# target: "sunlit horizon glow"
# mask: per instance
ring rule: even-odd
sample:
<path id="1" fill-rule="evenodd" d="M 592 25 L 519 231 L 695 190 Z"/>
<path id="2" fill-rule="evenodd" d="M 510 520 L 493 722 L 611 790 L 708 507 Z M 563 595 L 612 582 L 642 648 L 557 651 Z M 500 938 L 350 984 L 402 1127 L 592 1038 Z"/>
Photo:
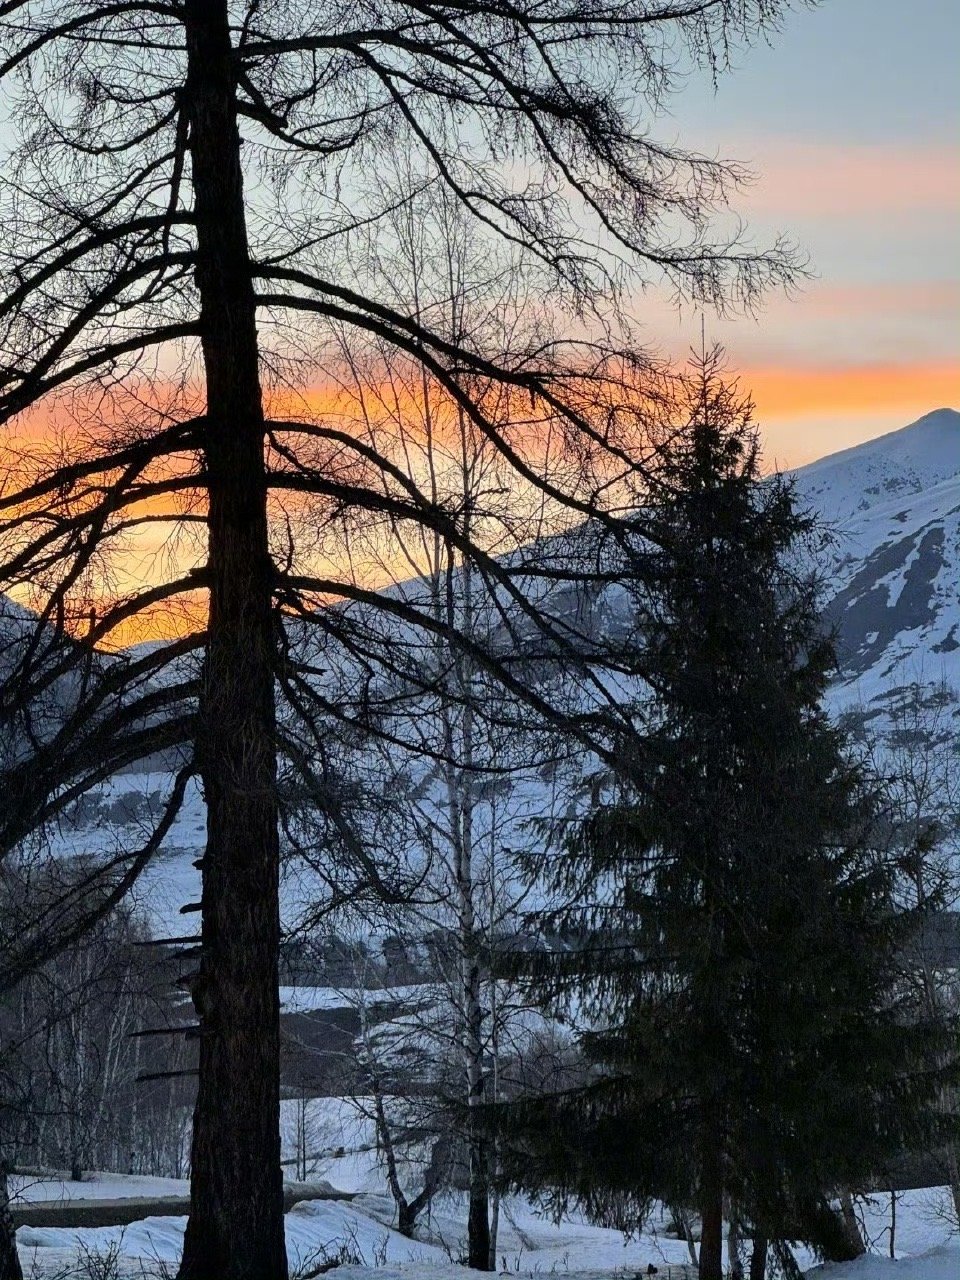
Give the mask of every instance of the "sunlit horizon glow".
<path id="1" fill-rule="evenodd" d="M 791 469 L 908 425 L 937 407 L 960 407 L 960 97 L 954 70 L 959 13 L 954 0 L 918 0 L 908 13 L 900 0 L 848 0 L 792 12 L 781 35 L 738 56 L 739 65 L 717 81 L 694 74 L 651 126 L 653 136 L 752 167 L 757 181 L 732 199 L 733 217 L 742 214 L 753 242 L 763 246 L 783 233 L 809 255 L 810 277 L 792 296 L 770 295 L 754 316 L 703 317 L 707 341 L 725 345 L 730 373 L 755 402 L 766 470 Z M 365 412 L 402 411 L 414 436 L 421 411 L 410 388 L 372 387 L 365 405 L 353 386 L 316 383 L 299 389 L 267 387 L 267 415 L 329 422 L 363 433 Z M 201 382 L 164 383 L 175 374 L 161 363 L 125 387 L 118 383 L 90 416 L 91 443 L 100 426 L 148 430 L 203 409 Z M 102 604 L 203 559 L 202 526 L 176 544 L 172 524 L 156 523 L 115 555 Z M 60 430 L 70 453 L 84 449 L 83 391 L 75 418 L 67 401 L 21 419 L 0 443 L 0 463 L 29 470 L 45 452 L 55 458 Z M 700 343 L 701 315 L 651 291 L 637 298 L 633 315 L 642 344 L 674 364 Z M 198 590 L 116 629 L 110 648 L 188 632 L 203 623 L 204 595 Z M 361 572 L 383 585 L 402 573 L 404 559 L 378 564 L 379 548 L 373 544 Z M 524 446 L 531 458 L 550 455 L 551 465 L 563 465 L 550 442 L 539 449 L 534 422 Z M 78 608 L 73 628 L 83 634 L 85 606 L 102 607 L 95 597 Z M 12 594 L 27 604 L 25 589 Z"/>
<path id="2" fill-rule="evenodd" d="M 960 364 L 941 363 L 924 365 L 784 368 L 758 367 L 742 371 L 740 384 L 753 395 L 763 443 L 766 469 L 790 470 L 909 425 L 933 409 L 960 407 Z"/>
<path id="3" fill-rule="evenodd" d="M 728 371 L 754 400 L 763 443 L 765 470 L 790 469 L 903 426 L 935 408 L 960 404 L 960 367 L 949 362 L 923 364 L 778 366 L 766 364 Z M 266 394 L 266 407 L 269 418 L 334 423 L 361 436 L 379 414 L 398 412 L 407 449 L 422 445 L 423 408 L 410 388 L 386 383 L 364 391 L 330 384 Z M 82 599 L 69 626 L 76 635 L 86 634 L 88 613 L 99 616 L 122 596 L 198 567 L 203 561 L 202 525 L 178 532 L 176 506 L 169 522 L 152 523 L 115 552 L 111 571 L 111 590 Z M 202 629 L 206 608 L 205 591 L 197 588 L 125 621 L 112 632 L 105 647 L 114 650 L 153 641 L 178 639 Z M 382 588 L 427 571 L 422 548 L 409 547 L 388 556 L 374 536 L 359 558 L 339 565 L 324 552 L 332 580 L 340 573 L 355 577 L 371 588 Z M 46 424 L 36 412 L 5 446 L 8 458 L 19 451 L 21 465 L 29 454 L 35 467 L 46 452 L 56 457 L 65 446 L 63 418 Z M 432 427 L 446 438 L 439 456 L 456 445 L 452 422 L 435 414 Z M 149 499 L 134 508 L 140 514 L 163 515 L 160 499 Z M 193 491 L 181 496 L 179 510 L 203 503 Z M 274 507 L 278 517 L 297 510 L 288 497 Z M 20 604 L 33 604 L 28 587 L 10 593 Z M 168 404 L 165 389 L 157 386 L 153 400 Z M 202 402 L 198 387 L 190 398 Z"/>

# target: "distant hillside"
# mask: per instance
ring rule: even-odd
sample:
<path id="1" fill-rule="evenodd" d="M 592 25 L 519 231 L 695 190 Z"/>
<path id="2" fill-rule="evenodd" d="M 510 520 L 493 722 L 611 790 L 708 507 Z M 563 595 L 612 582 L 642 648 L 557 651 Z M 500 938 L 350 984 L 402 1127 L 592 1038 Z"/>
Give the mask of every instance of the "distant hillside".
<path id="1" fill-rule="evenodd" d="M 880 725 L 890 706 L 910 683 L 944 681 L 960 687 L 960 412 L 941 408 L 900 430 L 816 462 L 793 473 L 799 500 L 821 515 L 833 531 L 833 542 L 824 567 L 829 615 L 839 629 L 841 670 L 829 697 L 837 713 L 859 709 Z M 62 824 L 52 841 L 63 852 L 124 847 L 159 803 L 170 781 L 159 758 L 152 769 L 122 774 L 77 805 L 72 824 Z M 205 815 L 199 789 L 194 787 L 158 858 L 143 877 L 137 891 L 161 935 L 183 932 L 182 905 L 198 897 L 199 876 L 193 865 L 205 839 Z M 624 601 L 610 589 L 587 601 L 572 587 L 555 594 L 552 612 L 599 634 L 613 634 L 624 622 Z M 531 814 L 548 803 L 549 781 L 532 775 L 516 791 L 518 834 Z M 9 605 L 0 611 L 0 633 L 14 646 L 24 613 Z M 296 914 L 295 898 L 310 887 L 294 875 L 286 877 L 287 915 Z M 396 590 L 413 598 L 422 585 L 412 581 Z M 960 740 L 960 706 L 947 716 Z M 320 668 L 345 660 L 326 653 Z M 422 785 L 431 786 L 427 767 Z M 564 558 L 562 546 L 550 552 Z"/>

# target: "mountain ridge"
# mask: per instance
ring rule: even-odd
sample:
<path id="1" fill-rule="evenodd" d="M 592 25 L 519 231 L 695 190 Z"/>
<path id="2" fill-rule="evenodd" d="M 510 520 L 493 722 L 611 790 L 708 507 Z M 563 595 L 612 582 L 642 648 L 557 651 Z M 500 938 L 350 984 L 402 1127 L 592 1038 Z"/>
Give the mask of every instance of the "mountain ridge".
<path id="1" fill-rule="evenodd" d="M 910 665 L 914 678 L 960 684 L 960 600 L 956 586 L 960 578 L 960 411 L 939 408 L 903 428 L 790 472 L 799 501 L 823 517 L 834 537 L 825 562 L 827 616 L 837 626 L 840 670 L 832 701 L 871 700 L 883 695 L 883 687 Z"/>
<path id="2" fill-rule="evenodd" d="M 822 514 L 832 529 L 832 542 L 823 565 L 827 616 L 837 628 L 840 669 L 828 693 L 828 707 L 834 715 L 854 714 L 882 725 L 915 684 L 960 686 L 960 412 L 941 408 L 894 432 L 828 456 L 790 473 L 799 502 Z M 155 762 L 106 783 L 78 806 L 72 828 L 62 827 L 52 846 L 66 856 L 93 848 L 124 847 L 142 810 L 154 808 L 169 784 L 169 774 Z M 199 876 L 193 863 L 205 840 L 205 818 L 200 790 L 193 785 L 160 853 L 143 875 L 136 891 L 159 935 L 178 933 L 182 927 L 181 906 L 197 897 Z M 542 798 L 533 779 L 533 790 L 521 788 L 516 803 L 528 813 Z M 598 610 L 594 624 L 600 634 L 615 621 L 616 609 Z M 960 741 L 960 701 L 949 713 L 950 732 Z M 293 881 L 284 892 L 291 909 L 299 894 Z M 15 606 L 0 613 L 14 623 L 24 612 Z M 415 581 L 402 589 L 416 593 Z"/>

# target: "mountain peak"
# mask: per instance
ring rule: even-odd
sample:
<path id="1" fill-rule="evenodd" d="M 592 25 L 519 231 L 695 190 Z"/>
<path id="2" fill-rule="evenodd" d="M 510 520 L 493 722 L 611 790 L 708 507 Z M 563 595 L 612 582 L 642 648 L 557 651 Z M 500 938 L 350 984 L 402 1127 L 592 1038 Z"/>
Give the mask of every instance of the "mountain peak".
<path id="1" fill-rule="evenodd" d="M 960 543 L 960 412 L 946 407 L 929 412 L 907 426 L 818 461 L 793 473 L 800 503 L 823 518 L 835 531 L 830 557 L 827 614 L 837 628 L 841 675 L 833 693 L 837 705 L 889 700 L 910 681 L 946 679 L 960 686 L 960 613 L 956 590 L 956 548 Z"/>
<path id="2" fill-rule="evenodd" d="M 947 407 L 942 407 L 929 412 L 909 426 L 902 429 L 906 430 L 926 424 L 930 424 L 941 421 L 946 423 L 956 429 L 960 424 L 960 411 Z"/>
<path id="3" fill-rule="evenodd" d="M 930 411 L 911 423 L 819 459 L 796 470 L 795 475 L 802 476 L 833 468 L 839 464 L 855 458 L 861 459 L 882 452 L 910 453 L 940 443 L 957 444 L 960 437 L 960 412 L 950 407 L 942 407 Z"/>
<path id="4" fill-rule="evenodd" d="M 871 508 L 931 489 L 944 482 L 960 478 L 960 412 L 948 407 L 933 410 L 906 426 L 816 461 L 793 472 L 798 493 L 805 503 L 817 509 L 829 521 L 844 521 Z"/>

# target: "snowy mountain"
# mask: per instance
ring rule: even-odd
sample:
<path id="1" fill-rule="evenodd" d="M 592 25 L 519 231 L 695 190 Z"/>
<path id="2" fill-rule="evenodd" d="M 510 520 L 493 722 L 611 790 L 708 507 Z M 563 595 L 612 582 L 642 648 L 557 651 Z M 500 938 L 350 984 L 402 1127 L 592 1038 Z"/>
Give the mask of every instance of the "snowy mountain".
<path id="1" fill-rule="evenodd" d="M 960 688 L 960 412 L 942 408 L 900 430 L 816 462 L 793 473 L 798 500 L 823 517 L 833 534 L 823 565 L 828 613 L 838 628 L 841 669 L 829 697 L 835 713 L 854 711 L 878 724 L 910 685 L 944 682 Z M 61 827 L 53 842 L 65 853 L 124 847 L 149 813 L 158 807 L 171 781 L 161 760 L 153 761 L 154 772 L 139 771 L 120 774 L 79 804 L 72 824 Z M 205 817 L 199 789 L 193 788 L 160 853 L 141 879 L 136 890 L 161 936 L 183 932 L 181 906 L 197 898 L 200 878 L 193 864 L 204 843 Z M 516 827 L 512 844 L 531 814 L 551 803 L 548 776 L 534 772 L 515 788 L 505 822 Z M 608 591 L 599 608 L 559 594 L 553 605 L 603 635 L 617 626 L 617 604 Z M 291 871 L 284 895 L 289 906 L 308 888 Z M 397 590 L 416 594 L 419 584 L 412 582 Z M 960 712 L 950 717 L 960 738 Z M 315 665 L 330 670 L 329 655 Z"/>
<path id="2" fill-rule="evenodd" d="M 833 696 L 836 706 L 885 698 L 896 688 L 914 681 L 960 683 L 960 412 L 942 408 L 897 431 L 816 462 L 793 473 L 799 500 L 823 517 L 835 537 L 826 562 L 828 613 L 839 629 L 841 674 Z"/>

